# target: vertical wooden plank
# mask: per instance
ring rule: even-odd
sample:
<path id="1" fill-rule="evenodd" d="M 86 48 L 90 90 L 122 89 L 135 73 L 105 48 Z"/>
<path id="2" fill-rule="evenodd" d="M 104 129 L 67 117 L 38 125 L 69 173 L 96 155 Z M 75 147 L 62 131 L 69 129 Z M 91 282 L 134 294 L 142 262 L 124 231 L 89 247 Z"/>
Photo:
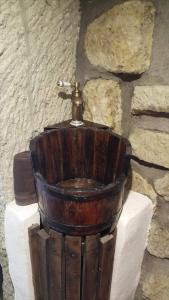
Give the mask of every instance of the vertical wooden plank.
<path id="1" fill-rule="evenodd" d="M 94 154 L 93 167 L 93 171 L 94 179 L 100 182 L 103 182 L 105 177 L 107 160 L 108 159 L 107 154 L 108 150 L 109 136 L 108 131 L 106 134 L 106 131 L 99 131 L 95 130 L 94 147 Z"/>
<path id="2" fill-rule="evenodd" d="M 3 276 L 2 267 L 0 263 L 0 300 L 3 300 L 3 285 L 2 287 L 3 283 Z"/>
<path id="3" fill-rule="evenodd" d="M 48 277 L 49 271 L 48 261 L 49 249 L 49 242 L 50 238 L 46 231 L 43 229 L 39 231 L 38 232 L 39 241 L 40 255 L 40 263 L 39 274 L 41 286 L 41 300 L 49 300 L 49 275 Z"/>
<path id="4" fill-rule="evenodd" d="M 112 279 L 113 264 L 114 260 L 114 256 L 116 237 L 116 231 L 114 231 L 114 233 L 100 238 L 99 247 L 99 270 L 98 285 L 97 296 L 97 300 L 110 300 L 111 283 Z"/>
<path id="5" fill-rule="evenodd" d="M 62 245 L 62 258 L 61 273 L 62 288 L 61 291 L 62 298 L 60 299 L 65 300 L 66 300 L 66 264 L 65 249 L 65 236 L 63 236 Z"/>
<path id="6" fill-rule="evenodd" d="M 81 237 L 66 236 L 65 239 L 65 256 L 66 262 L 65 260 L 66 266 L 66 300 L 80 300 L 81 296 L 81 245 Z"/>
<path id="7" fill-rule="evenodd" d="M 39 273 L 40 262 L 39 251 L 40 253 L 39 245 L 38 234 L 37 234 L 40 229 L 40 227 L 38 224 L 34 224 L 36 225 L 33 225 L 28 229 L 29 239 L 30 252 L 32 268 L 32 272 L 33 282 L 34 288 L 35 300 L 41 300 L 41 287 Z"/>
<path id="8" fill-rule="evenodd" d="M 99 235 L 94 235 L 92 236 L 87 236 L 85 240 L 84 247 L 83 267 L 83 275 L 82 294 L 82 300 L 97 300 L 96 297 L 97 286 L 98 272 L 98 262 L 99 254 L 98 250 L 99 240 Z"/>
<path id="9" fill-rule="evenodd" d="M 84 154 L 84 167 L 85 177 L 88 178 L 94 178 L 93 171 L 94 152 L 94 131 L 89 129 L 86 129 L 86 133 L 85 137 L 84 146 L 85 153 Z"/>
<path id="10" fill-rule="evenodd" d="M 50 244 L 49 263 L 49 299 L 52 300 L 60 300 L 64 299 L 64 295 L 63 290 L 65 291 L 65 286 L 64 281 L 66 280 L 62 280 L 64 275 L 63 272 L 62 268 L 63 248 L 63 236 L 62 234 L 52 230 L 50 230 Z"/>

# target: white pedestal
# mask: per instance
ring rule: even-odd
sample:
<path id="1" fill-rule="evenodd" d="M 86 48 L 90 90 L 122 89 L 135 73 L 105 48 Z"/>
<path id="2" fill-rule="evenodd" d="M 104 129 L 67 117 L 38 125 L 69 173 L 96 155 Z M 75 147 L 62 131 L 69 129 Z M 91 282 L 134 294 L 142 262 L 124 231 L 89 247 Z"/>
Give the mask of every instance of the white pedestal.
<path id="1" fill-rule="evenodd" d="M 9 264 L 9 270 L 12 281 L 14 286 L 15 296 L 15 300 L 34 300 L 34 292 L 32 280 L 32 274 L 29 248 L 28 229 L 31 225 L 36 223 L 40 225 L 40 218 L 38 210 L 38 205 L 34 204 L 27 206 L 19 206 L 14 203 L 16 202 L 12 202 L 7 205 L 5 215 L 5 235 L 6 247 L 8 256 Z"/>
<path id="2" fill-rule="evenodd" d="M 141 194 L 131 191 L 130 192 L 127 199 L 124 205 L 123 211 L 119 220 L 117 230 L 117 236 L 115 254 L 114 266 L 112 283 L 111 296 L 111 300 L 133 300 L 138 283 L 140 278 L 141 266 L 147 241 L 147 235 L 153 212 L 153 204 L 149 198 Z"/>
<path id="3" fill-rule="evenodd" d="M 114 268 L 111 295 L 111 300 L 132 300 L 140 277 L 141 265 L 145 248 L 146 246 L 147 234 L 153 210 L 153 206 L 150 199 L 140 194 L 131 191 L 129 194 L 123 209 L 123 211 L 118 224 L 118 229 L 116 246 Z M 6 245 L 9 262 L 9 269 L 15 291 L 15 300 L 34 300 L 30 257 L 28 235 L 28 229 L 31 225 L 37 223 L 38 225 L 40 221 L 37 204 L 23 207 L 19 206 L 13 202 L 7 205 L 5 217 L 5 233 Z"/>

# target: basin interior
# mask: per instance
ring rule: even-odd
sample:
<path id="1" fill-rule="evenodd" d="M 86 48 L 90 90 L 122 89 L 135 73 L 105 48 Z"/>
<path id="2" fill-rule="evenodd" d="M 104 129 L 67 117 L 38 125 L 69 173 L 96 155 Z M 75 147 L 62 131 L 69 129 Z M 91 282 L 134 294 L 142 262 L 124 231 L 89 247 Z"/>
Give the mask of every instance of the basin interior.
<path id="1" fill-rule="evenodd" d="M 121 175 L 125 173 L 127 169 L 126 163 L 127 143 L 125 139 L 113 133 L 108 129 L 88 128 L 80 127 L 78 128 L 61 128 L 44 132 L 33 140 L 32 141 L 30 146 L 32 154 L 34 169 L 35 172 L 41 175 L 47 184 L 56 186 L 65 189 L 74 189 L 78 190 L 89 189 L 101 189 L 107 185 L 115 182 L 119 179 Z"/>

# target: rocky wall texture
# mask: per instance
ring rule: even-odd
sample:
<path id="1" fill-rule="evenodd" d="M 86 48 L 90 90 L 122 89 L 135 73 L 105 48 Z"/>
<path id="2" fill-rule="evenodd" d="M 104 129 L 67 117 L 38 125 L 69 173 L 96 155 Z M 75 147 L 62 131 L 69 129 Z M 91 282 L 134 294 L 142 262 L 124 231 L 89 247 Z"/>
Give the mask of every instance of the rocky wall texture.
<path id="1" fill-rule="evenodd" d="M 50 0 L 46 1 L 24 0 L 0 0 L 0 88 L 1 92 L 0 105 L 0 126 L 1 130 L 0 137 L 0 227 L 0 263 L 3 268 L 4 285 L 3 283 L 4 300 L 8 300 L 13 299 L 13 292 L 8 272 L 7 262 L 4 241 L 4 233 L 3 222 L 5 206 L 7 202 L 14 199 L 13 192 L 13 176 L 12 172 L 13 158 L 15 154 L 24 150 L 28 149 L 30 138 L 42 130 L 44 126 L 70 118 L 70 100 L 63 100 L 58 97 L 58 91 L 56 84 L 58 79 L 74 80 L 76 61 L 76 46 L 78 37 L 80 16 L 78 0 Z"/>
<path id="2" fill-rule="evenodd" d="M 168 32 L 169 24 L 169 2 L 164 0 L 104 0 L 89 0 L 81 1 L 82 15 L 80 33 L 77 54 L 77 76 L 84 87 L 85 117 L 91 120 L 97 118 L 97 122 L 108 124 L 115 131 L 130 139 L 133 150 L 133 158 L 131 164 L 131 188 L 135 191 L 147 195 L 152 201 L 154 205 L 154 214 L 150 230 L 147 248 L 142 268 L 142 273 L 139 286 L 135 296 L 135 300 L 169 300 L 169 275 L 168 271 L 169 257 L 169 221 L 168 217 L 169 209 L 169 95 L 169 67 L 169 36 Z"/>

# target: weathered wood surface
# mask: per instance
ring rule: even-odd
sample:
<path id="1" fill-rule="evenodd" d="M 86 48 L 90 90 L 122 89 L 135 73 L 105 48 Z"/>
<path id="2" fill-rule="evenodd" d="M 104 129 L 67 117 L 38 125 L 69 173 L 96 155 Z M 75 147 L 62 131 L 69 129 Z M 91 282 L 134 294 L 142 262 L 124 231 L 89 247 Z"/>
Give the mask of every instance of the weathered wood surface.
<path id="1" fill-rule="evenodd" d="M 97 300 L 109 300 L 110 298 L 111 285 L 112 277 L 113 266 L 114 256 L 115 246 L 116 236 L 116 232 L 115 230 L 114 234 L 107 235 L 101 238 L 99 242 L 99 272 L 98 283 L 97 296 Z"/>
<path id="2" fill-rule="evenodd" d="M 81 237 L 66 236 L 65 239 L 65 252 L 66 272 L 66 300 L 80 300 L 81 298 L 81 247 Z"/>
<path id="3" fill-rule="evenodd" d="M 99 250 L 98 245 L 99 247 L 99 234 L 97 235 L 91 236 L 87 236 L 83 247 L 84 251 L 83 266 L 83 272 L 82 277 L 83 275 L 82 281 L 83 279 L 82 286 L 82 300 L 96 300 L 98 283 L 98 273 Z"/>
<path id="4" fill-rule="evenodd" d="M 42 230 L 38 231 L 37 236 L 38 234 L 39 242 L 39 275 L 41 286 L 41 300 L 49 300 L 49 279 L 50 281 L 49 274 L 50 270 L 49 269 L 49 252 L 50 254 L 49 248 L 49 244 L 50 238 L 49 236 L 43 228 Z"/>
<path id="5" fill-rule="evenodd" d="M 33 281 L 35 296 L 35 300 L 40 300 L 41 298 L 42 288 L 39 273 L 40 275 L 40 251 L 38 234 L 40 227 L 39 225 L 35 224 L 30 227 L 28 232 L 29 232 L 30 253 L 31 258 L 32 268 Z"/>
<path id="6" fill-rule="evenodd" d="M 38 300 L 109 300 L 112 274 L 116 233 L 107 235 L 101 238 L 99 234 L 93 236 L 79 237 L 64 235 L 51 230 L 47 233 L 44 229 L 39 230 L 39 226 L 32 226 L 29 230 L 30 247 L 32 264 L 34 289 L 35 289 L 35 299 Z"/>
<path id="7" fill-rule="evenodd" d="M 116 216 L 122 207 L 123 197 L 123 189 L 127 173 L 130 156 L 130 147 L 127 140 L 122 137 L 115 134 L 109 128 L 89 127 L 82 126 L 77 128 L 67 127 L 59 127 L 53 130 L 46 131 L 32 140 L 30 146 L 31 151 L 38 196 L 40 210 L 42 218 L 42 223 L 45 228 L 50 228 L 63 233 L 73 235 L 89 235 L 96 234 L 110 228 L 117 220 Z"/>
<path id="8" fill-rule="evenodd" d="M 38 202 L 38 199 L 35 186 L 35 181 L 33 171 L 31 156 L 31 152 L 29 151 L 25 151 L 20 153 L 19 153 L 14 156 L 13 166 L 14 184 L 14 191 L 16 203 L 21 206 L 29 205 Z"/>
<path id="9" fill-rule="evenodd" d="M 49 264 L 50 277 L 49 284 L 49 299 L 55 299 L 60 300 L 64 299 L 65 293 L 65 268 L 62 268 L 62 265 L 64 265 L 64 260 L 63 262 L 64 256 L 64 239 L 62 234 L 56 232 L 51 230 L 50 233 L 50 238 L 51 236 L 50 243 Z"/>

